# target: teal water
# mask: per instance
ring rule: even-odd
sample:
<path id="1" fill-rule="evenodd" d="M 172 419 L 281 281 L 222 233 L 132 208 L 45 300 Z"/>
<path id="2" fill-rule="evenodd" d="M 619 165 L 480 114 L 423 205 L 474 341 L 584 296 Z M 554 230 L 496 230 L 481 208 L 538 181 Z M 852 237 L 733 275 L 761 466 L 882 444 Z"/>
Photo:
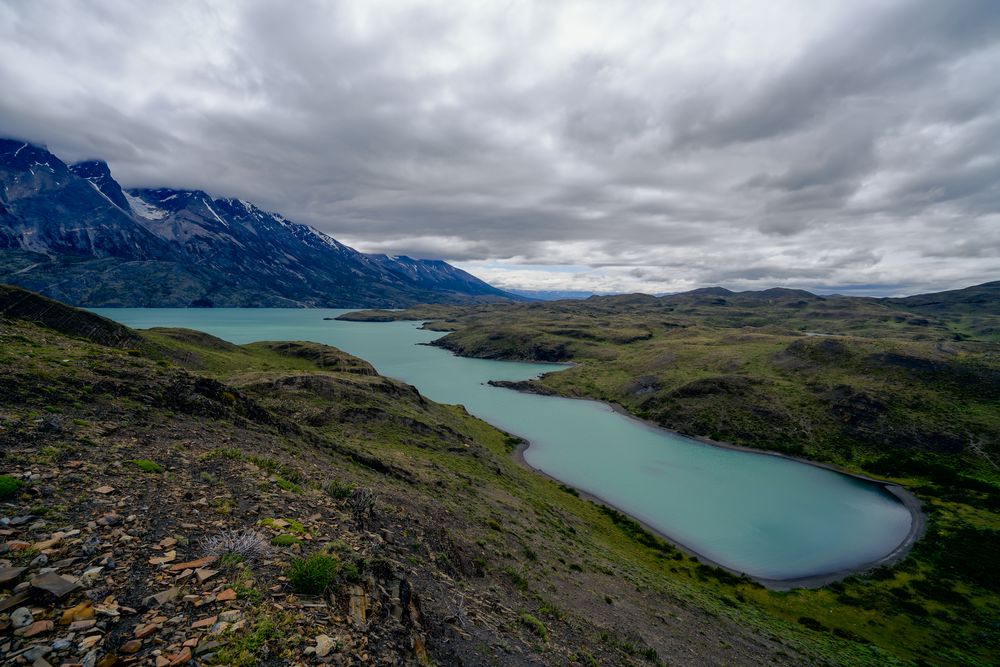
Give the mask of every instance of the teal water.
<path id="1" fill-rule="evenodd" d="M 873 562 L 892 552 L 908 535 L 913 517 L 900 501 L 881 488 L 849 476 L 780 457 L 711 446 L 652 427 L 619 414 L 603 403 L 525 394 L 484 384 L 489 380 L 525 380 L 554 370 L 553 365 L 461 358 L 426 344 L 442 334 L 420 329 L 417 323 L 358 323 L 323 320 L 348 311 L 315 309 L 96 309 L 98 313 L 132 327 L 172 326 L 198 329 L 235 343 L 269 340 L 306 340 L 333 345 L 372 363 L 380 373 L 408 382 L 434 401 L 464 405 L 470 413 L 532 442 L 524 457 L 530 465 L 566 483 L 601 498 L 714 562 L 759 578 L 783 580 L 832 573 Z"/>

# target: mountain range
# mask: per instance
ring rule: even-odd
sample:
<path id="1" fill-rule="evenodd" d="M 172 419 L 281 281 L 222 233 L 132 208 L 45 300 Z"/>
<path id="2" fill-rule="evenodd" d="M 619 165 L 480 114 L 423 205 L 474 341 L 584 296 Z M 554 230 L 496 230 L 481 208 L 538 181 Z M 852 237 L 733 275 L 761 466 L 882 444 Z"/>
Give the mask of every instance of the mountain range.
<path id="1" fill-rule="evenodd" d="M 296 223 L 241 199 L 215 198 L 200 190 L 124 189 L 114 178 L 106 162 L 96 160 L 67 164 L 43 147 L 19 140 L 0 139 L 0 282 L 19 285 L 72 304 L 88 306 L 202 307 L 400 307 L 420 303 L 464 303 L 524 298 L 504 292 L 443 261 L 360 253 L 311 226 Z"/>

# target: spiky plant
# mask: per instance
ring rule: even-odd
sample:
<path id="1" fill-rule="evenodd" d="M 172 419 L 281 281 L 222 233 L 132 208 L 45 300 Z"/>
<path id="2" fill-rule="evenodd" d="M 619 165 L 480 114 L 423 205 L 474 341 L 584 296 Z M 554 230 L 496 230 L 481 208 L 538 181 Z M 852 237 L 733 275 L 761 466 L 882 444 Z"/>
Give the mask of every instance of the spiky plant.
<path id="1" fill-rule="evenodd" d="M 359 528 L 363 529 L 374 514 L 375 504 L 378 495 L 372 490 L 359 488 L 353 491 L 348 499 L 348 504 L 351 510 L 354 520 Z"/>
<path id="2" fill-rule="evenodd" d="M 251 564 L 263 559 L 270 553 L 270 546 L 267 538 L 252 529 L 233 529 L 223 531 L 205 540 L 202 547 L 207 555 L 211 555 L 224 560 L 228 557 L 232 559 L 237 557 Z"/>

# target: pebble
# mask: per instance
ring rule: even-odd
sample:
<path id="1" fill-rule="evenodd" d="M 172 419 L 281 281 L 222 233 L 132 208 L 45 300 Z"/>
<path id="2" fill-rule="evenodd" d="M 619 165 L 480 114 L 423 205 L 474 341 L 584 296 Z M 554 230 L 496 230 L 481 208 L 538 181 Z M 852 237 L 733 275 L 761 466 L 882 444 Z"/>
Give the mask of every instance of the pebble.
<path id="1" fill-rule="evenodd" d="M 188 647 L 184 647 L 182 651 L 171 658 L 169 664 L 171 667 L 175 667 L 186 663 L 192 659 L 192 650 Z"/>
<path id="2" fill-rule="evenodd" d="M 34 621 L 32 613 L 25 607 L 21 607 L 16 609 L 11 613 L 10 617 L 13 628 L 18 629 L 31 625 Z"/>
<path id="3" fill-rule="evenodd" d="M 15 632 L 15 634 L 19 634 L 24 637 L 29 638 L 34 636 L 52 631 L 54 627 L 54 623 L 49 620 L 39 620 L 41 621 L 36 621 L 30 625 Z"/>
<path id="4" fill-rule="evenodd" d="M 136 653 L 141 650 L 142 646 L 142 641 L 137 639 L 133 639 L 124 643 L 120 647 L 120 652 L 128 654 L 132 654 Z"/>
<path id="5" fill-rule="evenodd" d="M 212 626 L 219 618 L 215 616 L 214 616 L 196 620 L 191 626 L 192 629 L 195 629 Z"/>
<path id="6" fill-rule="evenodd" d="M 330 637 L 326 635 L 318 635 L 316 638 L 317 645 L 315 650 L 318 657 L 324 657 L 328 655 L 335 645 L 335 641 Z"/>
<path id="7" fill-rule="evenodd" d="M 102 569 L 101 567 L 95 567 L 84 572 L 80 579 L 80 584 L 85 587 L 89 588 L 95 585 L 101 579 Z"/>
<path id="8" fill-rule="evenodd" d="M 149 623 L 151 624 L 141 625 L 135 628 L 135 638 L 142 639 L 151 635 L 155 633 L 159 629 L 155 623 Z"/>
<path id="9" fill-rule="evenodd" d="M 237 596 L 236 592 L 233 588 L 229 588 L 219 593 L 216 599 L 221 602 L 230 601 L 235 600 Z"/>
<path id="10" fill-rule="evenodd" d="M 23 653 L 22 657 L 29 661 L 34 661 L 40 658 L 43 658 L 52 652 L 52 648 L 44 645 L 38 645 L 30 648 Z"/>

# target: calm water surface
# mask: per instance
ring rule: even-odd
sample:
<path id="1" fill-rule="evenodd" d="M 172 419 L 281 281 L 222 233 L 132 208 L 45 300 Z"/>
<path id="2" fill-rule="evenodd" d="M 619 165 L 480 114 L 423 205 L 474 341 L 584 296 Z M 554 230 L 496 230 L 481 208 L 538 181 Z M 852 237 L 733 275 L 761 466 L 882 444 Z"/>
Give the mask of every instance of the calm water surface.
<path id="1" fill-rule="evenodd" d="M 356 323 L 323 320 L 348 311 L 313 309 L 95 309 L 99 313 L 134 328 L 165 326 L 198 329 L 235 343 L 269 340 L 307 340 L 333 345 L 372 363 L 381 374 L 404 380 L 435 401 L 463 405 L 474 415 L 532 442 L 524 456 L 531 466 L 603 499 L 713 561 L 760 578 L 791 579 L 829 573 L 875 561 L 893 551 L 908 535 L 912 519 L 908 509 L 883 489 L 848 476 L 782 458 L 715 447 L 657 429 L 618 414 L 602 403 L 525 394 L 486 385 L 487 380 L 525 380 L 553 370 L 553 365 L 460 358 L 438 348 L 423 345 L 442 334 L 419 329 L 417 323 Z"/>

